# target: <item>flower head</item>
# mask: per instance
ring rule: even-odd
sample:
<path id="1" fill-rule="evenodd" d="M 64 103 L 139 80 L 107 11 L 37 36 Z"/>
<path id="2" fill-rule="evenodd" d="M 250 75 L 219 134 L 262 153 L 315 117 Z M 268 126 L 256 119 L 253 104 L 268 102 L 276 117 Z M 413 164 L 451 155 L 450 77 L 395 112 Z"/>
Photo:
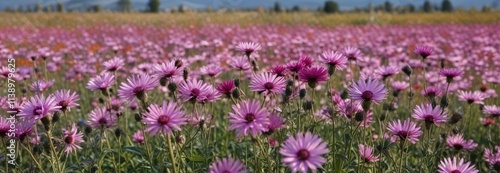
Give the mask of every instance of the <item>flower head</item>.
<path id="1" fill-rule="evenodd" d="M 486 105 L 488 106 L 484 106 L 483 113 L 492 117 L 500 117 L 500 107 L 499 107 L 495 105 Z"/>
<path id="2" fill-rule="evenodd" d="M 268 131 L 268 127 L 270 124 L 268 116 L 269 116 L 269 112 L 266 109 L 262 108 L 260 102 L 256 100 L 245 100 L 231 107 L 234 112 L 229 113 L 230 118 L 229 121 L 231 124 L 229 127 L 230 130 L 236 130 L 238 136 L 245 136 L 249 134 L 255 137 L 263 132 Z"/>
<path id="3" fill-rule="evenodd" d="M 132 137 L 133 138 L 132 140 L 137 143 L 143 143 L 145 139 L 144 138 L 144 132 L 141 130 L 139 130 L 135 132 Z"/>
<path id="4" fill-rule="evenodd" d="M 68 154 L 82 148 L 78 145 L 83 142 L 84 142 L 83 138 L 83 134 L 77 130 L 76 123 L 75 125 L 73 122 L 72 127 L 70 130 L 62 129 L 62 130 L 64 134 L 64 141 L 66 144 L 65 152 Z"/>
<path id="5" fill-rule="evenodd" d="M 47 81 L 41 80 L 37 80 L 39 81 L 36 81 L 30 85 L 30 90 L 34 92 L 40 92 L 44 91 L 54 84 L 55 80 Z"/>
<path id="6" fill-rule="evenodd" d="M 315 88 L 318 83 L 322 83 L 328 80 L 329 77 L 326 69 L 322 67 L 310 67 L 312 68 L 308 68 L 300 70 L 298 76 L 299 74 L 299 80 L 303 82 L 307 82 L 308 84 L 311 88 Z"/>
<path id="7" fill-rule="evenodd" d="M 381 102 L 386 97 L 387 91 L 383 84 L 376 80 L 372 79 L 361 79 L 354 83 L 349 88 L 349 94 L 353 100 L 368 101 L 373 102 L 377 104 Z"/>
<path id="8" fill-rule="evenodd" d="M 491 167 L 497 171 L 497 172 L 500 171 L 500 146 L 494 146 L 496 147 L 492 150 L 486 148 L 484 154 L 484 159 L 490 166 Z"/>
<path id="9" fill-rule="evenodd" d="M 284 119 L 278 114 L 272 114 L 269 118 L 269 122 L 270 122 L 267 128 L 267 132 L 265 132 L 265 134 L 269 135 L 274 132 L 278 130 L 279 129 L 284 127 Z"/>
<path id="10" fill-rule="evenodd" d="M 261 92 L 266 95 L 273 94 L 271 93 L 276 93 L 280 94 L 284 91 L 286 84 L 285 79 L 282 77 L 278 77 L 277 75 L 270 73 L 263 73 L 259 74 L 255 74 L 252 78 L 250 82 L 250 86 L 249 86 L 252 91 Z"/>
<path id="11" fill-rule="evenodd" d="M 469 104 L 474 104 L 472 103 L 479 104 L 484 104 L 483 100 L 484 100 L 485 97 L 484 96 L 480 91 L 473 91 L 475 92 L 468 91 L 464 91 L 460 90 L 459 92 L 458 90 L 458 97 L 460 101 L 464 101 L 468 103 Z"/>
<path id="12" fill-rule="evenodd" d="M 392 76 L 397 74 L 400 70 L 399 68 L 391 66 L 383 66 L 385 67 L 380 67 L 374 72 L 377 74 L 383 79 L 385 80 L 386 79 Z"/>
<path id="13" fill-rule="evenodd" d="M 37 120 L 41 119 L 57 111 L 62 107 L 57 105 L 58 104 L 54 97 L 50 94 L 47 98 L 43 95 L 35 95 L 22 105 L 22 107 L 21 111 L 19 115 L 21 117 Z"/>
<path id="14" fill-rule="evenodd" d="M 207 75 L 211 77 L 215 77 L 221 73 L 223 71 L 221 67 L 219 66 L 221 65 L 215 64 L 208 64 L 210 65 L 203 66 L 200 70 L 202 74 Z"/>
<path id="15" fill-rule="evenodd" d="M 451 148 L 452 148 L 456 151 L 465 150 L 471 150 L 477 147 L 477 144 L 472 140 L 466 140 L 464 139 L 462 134 L 458 134 L 454 135 L 451 135 L 447 137 L 446 141 L 446 145 Z"/>
<path id="16" fill-rule="evenodd" d="M 178 78 L 182 77 L 182 69 L 178 68 L 175 63 L 177 62 L 175 61 L 170 61 L 161 64 L 157 64 L 155 65 L 152 73 L 153 73 L 153 75 L 159 79 L 160 79 L 160 82 L 163 81 L 173 82 L 177 80 Z"/>
<path id="17" fill-rule="evenodd" d="M 470 162 L 466 162 L 462 159 L 458 159 L 455 157 L 451 158 L 446 158 L 443 160 L 441 160 L 439 165 L 438 166 L 438 172 L 441 173 L 478 173 L 478 171 L 479 170 L 475 169 L 474 165 L 471 165 Z"/>
<path id="18" fill-rule="evenodd" d="M 104 67 L 105 67 L 106 71 L 113 72 L 119 69 L 124 66 L 124 61 L 123 59 L 119 57 L 116 57 L 103 63 Z"/>
<path id="19" fill-rule="evenodd" d="M 420 139 L 418 139 L 422 133 L 421 129 L 415 123 L 410 121 L 410 119 L 404 120 L 406 121 L 401 122 L 401 120 L 393 121 L 389 124 L 387 128 L 392 135 L 398 137 L 402 140 L 409 140 L 409 141 L 414 144 Z"/>
<path id="20" fill-rule="evenodd" d="M 438 126 L 442 123 L 447 121 L 447 112 L 444 110 L 438 105 L 434 107 L 430 104 L 422 104 L 418 106 L 413 110 L 413 112 L 412 117 L 416 119 L 418 121 L 424 121 L 427 125 L 434 124 Z"/>
<path id="21" fill-rule="evenodd" d="M 444 68 L 446 69 L 441 69 L 439 72 L 439 74 L 446 77 L 448 83 L 452 82 L 454 78 L 463 74 L 464 72 L 463 70 L 455 68 Z"/>
<path id="22" fill-rule="evenodd" d="M 79 100 L 79 97 L 76 92 L 72 92 L 69 90 L 59 90 L 54 94 L 55 100 L 57 103 L 57 105 L 61 107 L 60 110 L 63 111 L 69 110 L 74 107 L 78 106 L 80 105 L 76 102 Z"/>
<path id="23" fill-rule="evenodd" d="M 231 97 L 232 92 L 236 89 L 234 80 L 228 80 L 226 81 L 225 81 L 218 85 L 216 88 L 220 93 L 226 95 L 227 97 Z"/>
<path id="24" fill-rule="evenodd" d="M 424 90 L 422 90 L 422 95 L 426 96 L 427 97 L 433 98 L 437 96 L 440 96 L 444 93 L 438 88 L 433 86 L 429 86 Z"/>
<path id="25" fill-rule="evenodd" d="M 353 47 L 348 47 L 343 50 L 343 54 L 348 58 L 348 60 L 354 61 L 360 59 L 362 55 L 361 51 L 357 48 Z"/>
<path id="26" fill-rule="evenodd" d="M 248 62 L 247 58 L 246 58 L 242 56 L 238 56 L 240 57 L 233 58 L 229 60 L 228 59 L 228 64 L 235 69 L 239 71 L 245 71 L 250 69 L 251 68 L 251 64 Z"/>
<path id="27" fill-rule="evenodd" d="M 245 53 L 248 56 L 250 56 L 252 53 L 261 49 L 261 45 L 257 44 L 258 43 L 248 42 L 243 42 L 239 43 L 236 47 L 236 49 L 241 51 Z"/>
<path id="28" fill-rule="evenodd" d="M 379 156 L 375 156 L 373 153 L 373 147 L 362 145 L 364 144 L 359 144 L 359 152 L 361 159 L 363 159 L 364 162 L 369 163 L 377 162 L 379 160 Z"/>
<path id="29" fill-rule="evenodd" d="M 287 68 L 285 66 L 281 65 L 277 65 L 277 66 L 272 67 L 270 71 L 271 73 L 276 75 L 280 77 L 286 76 L 286 72 Z"/>
<path id="30" fill-rule="evenodd" d="M 323 63 L 327 64 L 330 67 L 332 67 L 336 69 L 337 70 L 342 70 L 346 68 L 347 66 L 347 57 L 343 54 L 339 52 L 329 51 L 327 52 L 323 52 L 323 53 L 320 57 L 320 61 Z"/>
<path id="31" fill-rule="evenodd" d="M 184 82 L 180 84 L 179 89 L 180 96 L 183 101 L 196 101 L 202 103 L 208 100 L 213 101 L 219 97 L 220 97 L 220 93 L 211 85 L 203 82 L 200 80 L 193 79 L 193 80 L 184 81 Z"/>
<path id="32" fill-rule="evenodd" d="M 230 158 L 225 158 L 221 159 L 217 158 L 216 159 L 209 167 L 210 173 L 246 173 L 248 172 L 245 168 L 241 161 L 233 159 L 234 158 L 228 157 Z"/>
<path id="33" fill-rule="evenodd" d="M 105 107 L 101 108 L 97 108 L 91 111 L 89 115 L 89 118 L 88 123 L 90 127 L 97 128 L 108 128 L 113 126 L 116 125 L 116 116 L 112 115 Z"/>
<path id="34" fill-rule="evenodd" d="M 422 45 L 424 46 L 417 46 L 414 51 L 414 53 L 418 54 L 419 55 L 424 59 L 425 59 L 433 53 L 433 48 L 428 46 Z"/>
<path id="35" fill-rule="evenodd" d="M 107 73 L 102 73 L 104 74 L 91 78 L 87 84 L 87 88 L 94 91 L 99 90 L 103 91 L 110 87 L 115 81 L 115 77 L 113 74 Z"/>
<path id="36" fill-rule="evenodd" d="M 146 92 L 154 89 L 158 84 L 158 83 L 157 79 L 151 76 L 146 74 L 141 74 L 143 75 L 137 75 L 127 79 L 127 82 L 123 82 L 118 90 L 118 96 L 122 99 L 128 101 L 130 101 L 136 98 L 142 101 L 146 98 Z"/>
<path id="37" fill-rule="evenodd" d="M 144 115 L 145 117 L 141 120 L 147 126 L 145 130 L 147 132 L 152 136 L 156 135 L 157 133 L 168 134 L 172 134 L 173 131 L 181 130 L 179 126 L 187 124 L 187 118 L 185 118 L 184 112 L 177 106 L 175 102 L 171 102 L 163 101 L 163 105 L 161 107 L 155 104 L 151 104 L 148 108 L 148 111 Z"/>
<path id="38" fill-rule="evenodd" d="M 328 153 L 327 143 L 322 140 L 318 135 L 314 135 L 309 132 L 304 133 L 299 133 L 295 136 L 289 137 L 282 145 L 279 153 L 283 156 L 281 161 L 293 171 L 291 172 L 301 172 L 306 173 L 310 170 L 315 171 L 319 168 L 321 168 L 324 163 L 326 163 L 326 159 L 321 155 Z"/>

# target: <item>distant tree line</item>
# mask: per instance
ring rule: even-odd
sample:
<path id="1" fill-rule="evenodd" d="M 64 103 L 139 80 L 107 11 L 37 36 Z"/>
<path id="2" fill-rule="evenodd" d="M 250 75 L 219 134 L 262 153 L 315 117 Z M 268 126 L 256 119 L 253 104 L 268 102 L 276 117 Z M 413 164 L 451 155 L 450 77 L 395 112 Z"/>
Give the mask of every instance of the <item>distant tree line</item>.
<path id="1" fill-rule="evenodd" d="M 284 8 L 279 2 L 275 2 L 274 6 L 267 10 L 262 7 L 255 9 L 238 9 L 238 11 L 257 11 L 261 12 L 264 11 L 276 13 L 310 11 L 315 11 L 330 14 L 345 12 L 375 12 L 398 13 L 403 13 L 424 12 L 429 13 L 438 11 L 445 12 L 452 12 L 456 10 L 450 0 L 443 0 L 441 4 L 433 4 L 427 0 L 419 6 L 415 6 L 414 4 L 410 4 L 399 6 L 394 6 L 390 1 L 386 1 L 382 4 L 375 5 L 371 4 L 365 7 L 357 7 L 353 9 L 345 11 L 341 11 L 338 2 L 331 0 L 325 2 L 323 7 L 316 9 L 309 9 L 296 5 L 291 8 Z M 22 7 L 22 6 L 15 8 L 7 7 L 3 10 L 6 12 L 68 12 L 76 11 L 101 12 L 105 9 L 99 4 L 88 6 L 84 9 L 66 9 L 63 3 L 59 2 L 60 3 L 44 6 L 39 3 Z M 162 11 L 161 8 L 161 0 L 149 0 L 145 9 L 143 12 L 157 13 Z M 133 8 L 131 0 L 116 0 L 117 11 L 124 12 L 129 12 L 133 11 Z M 170 9 L 170 12 L 175 12 L 182 13 L 190 10 L 181 4 L 178 8 Z M 480 11 L 487 12 L 493 11 L 493 8 L 489 6 L 484 6 Z M 208 6 L 204 11 L 209 12 L 213 12 L 212 7 Z M 473 7 L 471 7 L 470 11 L 478 11 Z M 230 11 L 234 11 L 234 9 L 230 9 Z"/>

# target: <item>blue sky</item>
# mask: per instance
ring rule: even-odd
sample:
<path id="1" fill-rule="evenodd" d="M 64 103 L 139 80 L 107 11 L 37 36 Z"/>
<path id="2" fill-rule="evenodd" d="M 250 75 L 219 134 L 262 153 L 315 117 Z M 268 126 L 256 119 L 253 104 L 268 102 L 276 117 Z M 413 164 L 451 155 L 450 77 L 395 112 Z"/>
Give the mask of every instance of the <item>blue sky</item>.
<path id="1" fill-rule="evenodd" d="M 161 8 L 164 9 L 176 7 L 181 4 L 185 5 L 192 8 L 203 8 L 210 6 L 213 8 L 251 8 L 260 6 L 269 7 L 273 6 L 274 2 L 278 2 L 283 5 L 281 6 L 290 7 L 297 5 L 315 9 L 323 5 L 326 0 L 160 0 L 162 5 Z M 118 0 L 0 0 L 0 8 L 2 9 L 8 6 L 12 7 L 16 7 L 39 3 L 46 5 L 56 4 L 58 2 L 64 3 L 66 7 L 73 8 L 84 8 L 91 5 L 100 4 L 107 8 L 113 8 Z M 381 4 L 387 0 L 337 0 L 342 10 L 343 9 L 351 9 L 355 7 L 366 7 L 370 2 L 374 4 Z M 461 6 L 467 8 L 474 6 L 480 8 L 485 5 L 492 5 L 494 1 L 498 1 L 500 7 L 500 0 L 455 0 L 451 0 L 455 7 Z M 388 0 L 395 6 L 400 5 L 413 4 L 417 6 L 421 6 L 425 0 Z M 140 10 L 146 8 L 147 0 L 131 0 L 135 9 Z M 429 0 L 435 4 L 440 4 L 443 0 Z"/>

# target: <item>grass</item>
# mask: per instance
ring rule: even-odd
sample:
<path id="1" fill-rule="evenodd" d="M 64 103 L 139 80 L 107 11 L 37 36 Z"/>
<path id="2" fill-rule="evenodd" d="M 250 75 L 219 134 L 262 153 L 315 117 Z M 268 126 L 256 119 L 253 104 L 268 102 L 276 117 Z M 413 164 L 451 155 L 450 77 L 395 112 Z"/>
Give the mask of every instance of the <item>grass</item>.
<path id="1" fill-rule="evenodd" d="M 193 25 L 202 26 L 208 24 L 223 24 L 262 25 L 272 24 L 293 25 L 313 25 L 328 26 L 351 25 L 380 24 L 384 25 L 391 24 L 464 24 L 487 23 L 496 23 L 500 22 L 500 12 L 492 12 L 488 13 L 478 12 L 433 13 L 417 13 L 399 14 L 377 13 L 372 14 L 366 13 L 347 13 L 330 15 L 310 12 L 273 14 L 266 13 L 252 12 L 214 13 L 162 13 L 158 14 L 142 13 L 0 13 L 0 27 L 17 26 L 28 26 L 33 27 L 52 26 L 71 27 L 85 25 L 93 25 L 100 24 L 113 25 L 132 24 L 136 25 L 183 26 L 189 26 Z"/>

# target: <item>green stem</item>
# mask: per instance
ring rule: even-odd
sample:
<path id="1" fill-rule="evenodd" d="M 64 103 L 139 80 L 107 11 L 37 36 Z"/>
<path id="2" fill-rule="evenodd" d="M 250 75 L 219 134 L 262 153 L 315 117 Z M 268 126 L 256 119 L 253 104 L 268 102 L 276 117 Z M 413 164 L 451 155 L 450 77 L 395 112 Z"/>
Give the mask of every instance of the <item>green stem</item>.
<path id="1" fill-rule="evenodd" d="M 166 136 L 167 140 L 168 146 L 170 154 L 170 158 L 173 166 L 174 172 L 174 173 L 178 173 L 177 166 L 176 166 L 174 154 L 172 145 L 171 140 L 171 134 L 168 134 L 167 138 Z"/>
<path id="2" fill-rule="evenodd" d="M 20 143 L 23 148 L 27 151 L 28 151 L 28 152 L 32 159 L 40 170 L 41 172 L 45 173 L 44 169 L 43 168 L 36 158 L 35 158 L 30 149 L 29 149 L 25 146 L 23 145 L 25 144 Z M 6 171 L 8 171 L 7 167 L 6 166 Z M 7 158 L 6 160 L 8 160 Z"/>

